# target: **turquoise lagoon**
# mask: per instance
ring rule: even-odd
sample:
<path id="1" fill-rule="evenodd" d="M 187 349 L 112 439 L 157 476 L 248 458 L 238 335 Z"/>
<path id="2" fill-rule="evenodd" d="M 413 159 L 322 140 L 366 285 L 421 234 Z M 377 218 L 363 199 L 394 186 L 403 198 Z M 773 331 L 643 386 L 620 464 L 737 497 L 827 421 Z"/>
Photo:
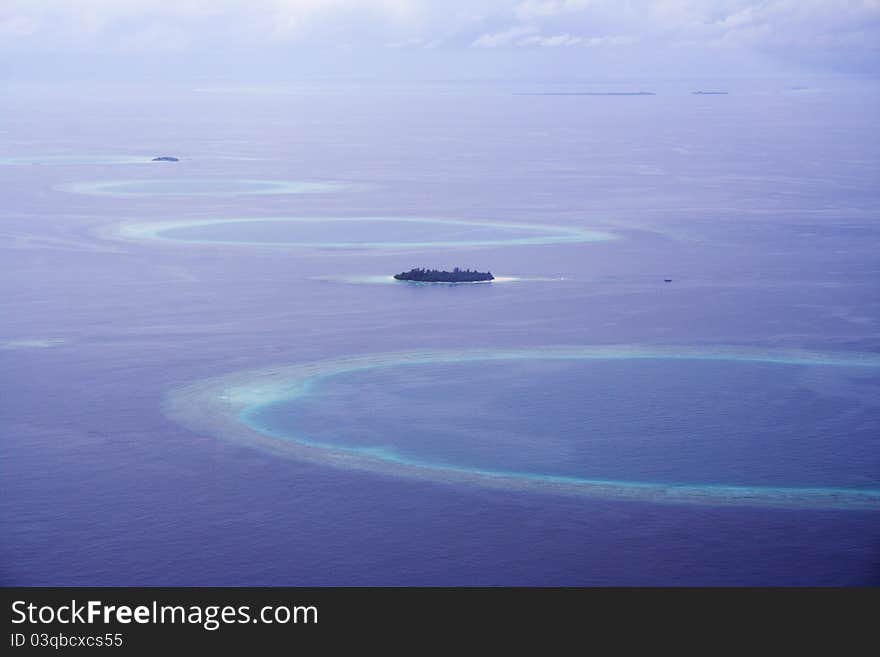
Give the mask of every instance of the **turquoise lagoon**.
<path id="1" fill-rule="evenodd" d="M 235 377 L 227 384 L 210 384 L 207 395 L 228 401 L 225 413 L 244 439 L 252 432 L 304 449 L 299 455 L 394 473 L 523 487 L 540 487 L 608 497 L 629 497 L 661 501 L 759 505 L 880 508 L 880 480 L 877 453 L 880 362 L 873 356 L 817 354 L 741 350 L 569 348 L 450 354 L 383 355 Z M 217 411 L 191 391 L 176 398 L 189 424 Z"/>
<path id="2" fill-rule="evenodd" d="M 474 246 L 536 245 L 603 241 L 615 239 L 615 235 L 607 232 L 556 226 L 487 221 L 413 217 L 267 217 L 263 218 L 238 218 L 207 220 L 175 220 L 166 222 L 125 224 L 116 229 L 116 234 L 126 239 L 156 239 L 186 242 L 255 246 L 262 245 L 321 248 L 362 249 L 439 248 Z"/>
<path id="3" fill-rule="evenodd" d="M 112 180 L 75 183 L 61 186 L 62 190 L 74 193 L 91 195 L 124 197 L 177 196 L 222 196 L 325 193 L 340 191 L 350 188 L 347 184 L 335 182 L 316 182 L 281 180 L 206 178 L 188 178 L 170 179 L 156 178 L 158 179 Z"/>

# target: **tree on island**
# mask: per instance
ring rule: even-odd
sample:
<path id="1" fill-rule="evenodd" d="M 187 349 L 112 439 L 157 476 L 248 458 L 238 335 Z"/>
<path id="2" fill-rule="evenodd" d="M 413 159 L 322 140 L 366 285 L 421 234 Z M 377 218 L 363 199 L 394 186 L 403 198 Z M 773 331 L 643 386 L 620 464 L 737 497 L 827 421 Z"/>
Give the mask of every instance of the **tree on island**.
<path id="1" fill-rule="evenodd" d="M 402 272 L 394 276 L 395 279 L 422 282 L 481 282 L 494 280 L 494 276 L 489 271 L 485 272 L 473 271 L 469 268 L 465 270 L 456 267 L 451 271 L 422 268 L 414 268 L 407 272 Z"/>

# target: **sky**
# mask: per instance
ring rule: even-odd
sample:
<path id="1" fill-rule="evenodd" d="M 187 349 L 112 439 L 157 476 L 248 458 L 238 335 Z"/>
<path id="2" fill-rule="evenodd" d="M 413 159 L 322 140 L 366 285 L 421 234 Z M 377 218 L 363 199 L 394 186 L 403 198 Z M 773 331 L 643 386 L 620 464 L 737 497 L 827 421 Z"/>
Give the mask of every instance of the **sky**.
<path id="1" fill-rule="evenodd" d="M 880 0 L 1 0 L 0 5 L 0 75 L 4 78 L 102 78 L 152 76 L 200 79 L 328 77 L 376 78 L 415 77 L 618 77 L 646 75 L 667 77 L 772 75 L 788 71 L 872 75 L 880 74 Z"/>

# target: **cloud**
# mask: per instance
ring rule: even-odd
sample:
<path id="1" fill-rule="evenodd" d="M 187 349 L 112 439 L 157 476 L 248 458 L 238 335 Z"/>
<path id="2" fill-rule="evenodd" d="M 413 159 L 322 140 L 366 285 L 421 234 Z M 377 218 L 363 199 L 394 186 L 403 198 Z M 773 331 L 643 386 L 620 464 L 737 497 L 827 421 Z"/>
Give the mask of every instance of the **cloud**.
<path id="1" fill-rule="evenodd" d="M 535 35 L 527 37 L 517 42 L 517 45 L 524 46 L 534 45 L 544 47 L 572 46 L 580 44 L 584 41 L 582 37 L 578 37 L 567 34 L 552 36 L 545 36 Z"/>
<path id="2" fill-rule="evenodd" d="M 0 38 L 8 39 L 12 39 L 31 36 L 39 30 L 39 24 L 32 18 L 25 15 L 14 15 L 7 18 L 0 20 Z"/>
<path id="3" fill-rule="evenodd" d="M 533 20 L 582 10 L 594 3 L 594 0 L 525 0 L 515 6 L 513 11 L 516 17 L 520 20 L 525 22 Z"/>
<path id="4" fill-rule="evenodd" d="M 413 32 L 421 29 L 424 2 L 413 0 L 78 0 L 3 0 L 0 4 L 0 31 L 9 38 L 0 47 L 17 47 L 41 49 L 130 50 L 137 41 L 152 47 L 151 33 L 159 37 L 162 31 L 181 47 L 196 49 L 226 44 L 261 48 L 287 43 L 325 43 L 330 40 L 372 43 L 392 39 L 401 40 L 414 37 Z"/>
<path id="5" fill-rule="evenodd" d="M 621 46 L 630 45 L 637 42 L 637 38 L 632 36 L 624 35 L 611 35 L 603 37 L 593 37 L 582 41 L 587 46 L 592 47 Z"/>
<path id="6" fill-rule="evenodd" d="M 534 33 L 537 29 L 532 26 L 517 26 L 504 31 L 491 34 L 483 34 L 471 43 L 472 47 L 485 48 L 496 48 L 511 45 L 517 42 L 520 37 Z"/>
<path id="7" fill-rule="evenodd" d="M 425 42 L 420 38 L 410 38 L 399 41 L 395 41 L 384 44 L 386 48 L 407 48 L 420 47 L 425 46 Z"/>
<path id="8" fill-rule="evenodd" d="M 132 52 L 136 53 L 161 51 L 168 52 L 184 52 L 190 47 L 191 41 L 187 32 L 175 26 L 160 23 L 156 23 L 131 32 L 120 46 L 121 52 Z"/>
<path id="9" fill-rule="evenodd" d="M 880 73 L 880 0 L 547 0 L 0 0 L 0 52 L 28 55 L 39 53 L 100 55 L 168 50 L 198 57 L 232 49 L 255 53 L 291 49 L 406 50 L 471 53 L 474 48 L 528 53 L 537 58 L 542 47 L 574 53 L 583 47 L 627 51 L 652 63 L 661 52 L 680 50 L 700 59 L 713 50 L 814 62 L 856 62 L 875 73 Z"/>

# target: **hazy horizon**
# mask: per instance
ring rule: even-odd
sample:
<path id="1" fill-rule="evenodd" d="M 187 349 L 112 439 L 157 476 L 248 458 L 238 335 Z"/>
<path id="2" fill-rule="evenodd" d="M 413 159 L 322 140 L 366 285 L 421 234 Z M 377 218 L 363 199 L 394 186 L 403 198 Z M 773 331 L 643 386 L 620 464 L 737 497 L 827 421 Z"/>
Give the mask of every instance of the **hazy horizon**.
<path id="1" fill-rule="evenodd" d="M 318 78 L 397 79 L 705 77 L 755 77 L 799 75 L 877 75 L 880 70 L 880 3 L 876 0 L 771 0 L 692 0 L 615 2 L 611 0 L 476 0 L 445 2 L 421 0 L 188 0 L 172 3 L 155 0 L 83 0 L 73 3 L 56 0 L 8 0 L 0 9 L 0 78 L 17 81 L 180 80 L 286 81 Z"/>

